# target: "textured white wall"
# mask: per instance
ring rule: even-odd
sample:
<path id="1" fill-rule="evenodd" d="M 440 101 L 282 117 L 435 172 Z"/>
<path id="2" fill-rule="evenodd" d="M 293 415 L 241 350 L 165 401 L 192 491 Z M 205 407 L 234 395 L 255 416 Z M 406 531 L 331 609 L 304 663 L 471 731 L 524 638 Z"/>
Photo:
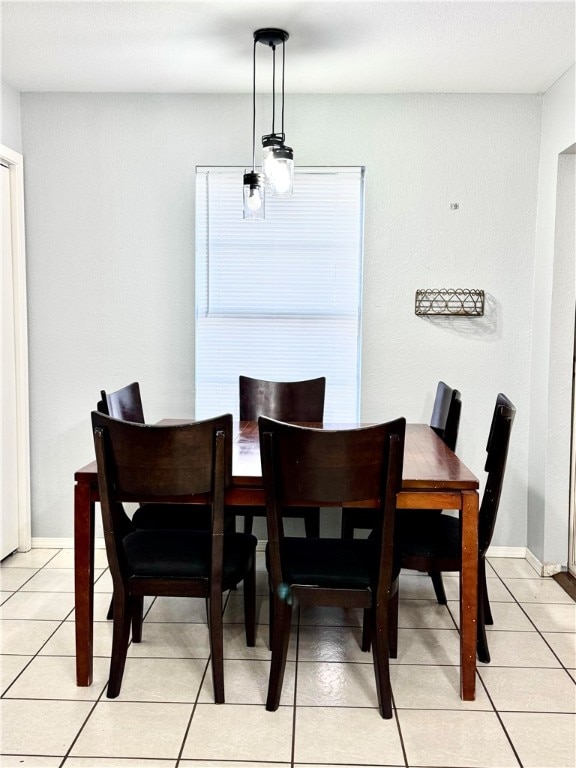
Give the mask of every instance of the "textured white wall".
<path id="1" fill-rule="evenodd" d="M 18 152 L 21 152 L 21 129 L 20 106 L 20 93 L 9 84 L 2 79 L 0 82 L 0 143 Z"/>
<path id="2" fill-rule="evenodd" d="M 574 246 L 565 245 L 573 235 L 574 217 L 573 199 L 574 191 L 567 182 L 558 200 L 559 155 L 576 142 L 575 107 L 575 68 L 571 67 L 546 93 L 543 98 L 541 151 L 540 155 L 534 284 L 534 326 L 532 347 L 528 513 L 528 546 L 542 563 L 566 563 L 568 542 L 571 405 L 571 380 L 574 328 Z M 566 212 L 558 230 L 556 220 L 558 205 Z"/>
<path id="3" fill-rule="evenodd" d="M 425 95 L 373 96 L 290 96 L 286 106 L 286 132 L 299 164 L 308 165 L 366 165 L 366 208 L 362 415 L 367 421 L 405 415 L 409 420 L 428 421 L 438 378 L 460 389 L 464 400 L 458 453 L 482 479 L 487 431 L 496 394 L 503 390 L 518 407 L 495 544 L 525 547 L 527 538 L 527 487 L 531 321 L 541 105 L 539 96 Z M 33 501 L 33 537 L 72 536 L 72 471 L 93 456 L 89 418 L 100 388 L 114 389 L 134 379 L 141 381 L 147 420 L 169 415 L 192 416 L 194 364 L 194 165 L 239 165 L 250 161 L 251 121 L 250 96 L 82 94 L 22 94 L 22 127 L 26 164 L 27 242 L 28 247 Z M 486 317 L 475 320 L 427 320 L 414 316 L 414 291 L 422 287 L 469 287 L 485 289 L 488 300 Z"/>

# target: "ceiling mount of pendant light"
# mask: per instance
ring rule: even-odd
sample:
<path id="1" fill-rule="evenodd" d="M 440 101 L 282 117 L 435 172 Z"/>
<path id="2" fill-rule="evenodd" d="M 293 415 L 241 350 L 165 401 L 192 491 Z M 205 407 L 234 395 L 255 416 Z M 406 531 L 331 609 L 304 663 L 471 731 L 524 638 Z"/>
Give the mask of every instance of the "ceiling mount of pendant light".
<path id="1" fill-rule="evenodd" d="M 263 155 L 262 170 L 267 188 L 271 194 L 280 196 L 292 194 L 293 184 L 293 149 L 285 144 L 284 121 L 285 81 L 285 42 L 290 38 L 287 31 L 275 28 L 264 28 L 254 32 L 255 43 L 262 43 L 272 49 L 272 132 L 262 137 Z M 276 133 L 276 47 L 282 43 L 281 115 L 281 131 Z"/>

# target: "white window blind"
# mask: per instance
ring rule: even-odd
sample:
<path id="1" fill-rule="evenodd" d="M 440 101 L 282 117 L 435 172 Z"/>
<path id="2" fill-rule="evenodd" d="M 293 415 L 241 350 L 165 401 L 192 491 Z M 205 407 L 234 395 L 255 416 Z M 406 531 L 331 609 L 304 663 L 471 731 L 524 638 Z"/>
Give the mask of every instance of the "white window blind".
<path id="1" fill-rule="evenodd" d="M 325 422 L 355 422 L 359 415 L 360 324 L 363 236 L 363 168 L 309 168 L 295 170 L 294 196 L 286 199 L 266 198 L 266 220 L 258 223 L 242 220 L 242 168 L 196 168 L 196 320 L 195 324 L 196 418 L 206 418 L 226 411 L 238 416 L 238 375 L 281 381 L 298 380 L 326 376 Z"/>

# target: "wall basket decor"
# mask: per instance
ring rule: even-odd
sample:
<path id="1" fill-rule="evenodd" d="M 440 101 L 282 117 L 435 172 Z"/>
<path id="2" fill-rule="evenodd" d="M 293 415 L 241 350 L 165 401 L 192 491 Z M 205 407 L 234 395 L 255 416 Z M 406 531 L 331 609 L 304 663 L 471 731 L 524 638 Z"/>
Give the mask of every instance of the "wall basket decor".
<path id="1" fill-rule="evenodd" d="M 477 289 L 417 289 L 415 297 L 415 314 L 421 316 L 479 317 L 484 315 L 484 291 Z"/>

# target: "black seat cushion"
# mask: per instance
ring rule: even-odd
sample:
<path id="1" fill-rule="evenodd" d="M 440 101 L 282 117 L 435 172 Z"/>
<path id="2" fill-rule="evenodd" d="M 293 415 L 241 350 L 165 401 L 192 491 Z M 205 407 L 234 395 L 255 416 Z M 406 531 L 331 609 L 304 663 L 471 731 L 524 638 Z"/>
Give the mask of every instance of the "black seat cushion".
<path id="1" fill-rule="evenodd" d="M 251 515 L 257 517 L 266 517 L 266 506 L 245 506 L 235 505 L 231 509 L 237 516 L 246 515 Z M 319 507 L 309 507 L 299 506 L 297 507 L 289 508 L 283 511 L 283 516 L 289 518 L 303 518 L 309 514 L 319 514 Z M 229 511 L 230 507 L 225 509 Z"/>
<path id="2" fill-rule="evenodd" d="M 157 530 L 136 530 L 128 534 L 122 541 L 129 571 L 134 577 L 175 579 L 208 578 L 210 573 L 211 543 L 211 536 L 210 532 L 162 529 Z M 254 555 L 257 542 L 256 537 L 250 534 L 238 533 L 226 533 L 224 540 L 223 588 L 227 589 L 239 583 L 248 571 L 251 559 Z"/>
<path id="3" fill-rule="evenodd" d="M 351 589 L 367 589 L 375 584 L 377 564 L 375 548 L 370 540 L 346 539 L 331 539 L 325 538 L 317 539 L 284 537 L 281 554 L 283 579 L 289 585 L 306 585 L 330 588 Z M 269 551 L 266 547 L 266 564 L 269 568 Z M 400 568 L 395 568 L 394 579 Z"/>
<path id="4" fill-rule="evenodd" d="M 452 559 L 458 559 L 461 555 L 460 528 L 460 522 L 458 518 L 445 514 L 428 516 L 424 514 L 419 517 L 418 525 L 414 525 L 410 515 L 406 515 L 404 521 L 402 513 L 396 515 L 395 545 L 401 554 L 411 557 L 428 557 Z"/>
<path id="5" fill-rule="evenodd" d="M 134 513 L 132 520 L 133 525 L 138 529 L 155 529 L 166 528 L 190 530 L 209 530 L 211 525 L 211 511 L 209 506 L 205 505 L 158 503 L 147 503 L 139 507 Z"/>
<path id="6" fill-rule="evenodd" d="M 438 518 L 442 513 L 442 509 L 402 509 L 396 511 L 395 526 L 396 529 L 412 530 L 417 527 L 423 526 L 426 527 Z"/>

